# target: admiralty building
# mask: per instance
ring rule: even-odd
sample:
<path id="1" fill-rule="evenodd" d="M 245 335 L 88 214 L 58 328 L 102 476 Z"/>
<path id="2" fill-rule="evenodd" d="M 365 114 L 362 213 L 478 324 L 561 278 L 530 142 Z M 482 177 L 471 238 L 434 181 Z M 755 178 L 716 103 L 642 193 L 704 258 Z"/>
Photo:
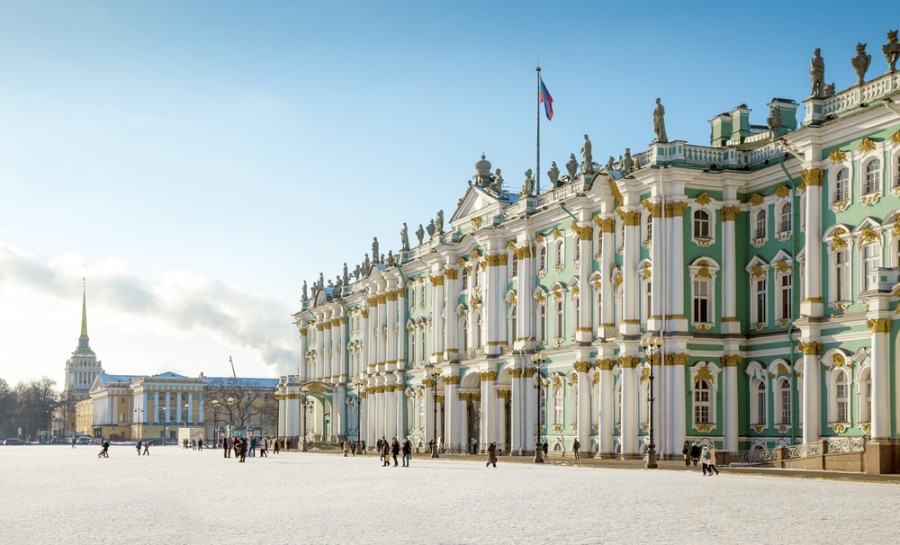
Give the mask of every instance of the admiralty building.
<path id="1" fill-rule="evenodd" d="M 383 255 L 375 240 L 363 263 L 326 282 L 322 275 L 303 296 L 302 308 L 294 316 L 303 355 L 298 375 L 283 376 L 278 384 L 279 434 L 297 440 L 325 441 L 409 437 L 420 450 L 436 437 L 445 452 L 482 452 L 493 440 L 504 454 L 529 455 L 539 434 L 551 454 L 569 451 L 577 438 L 583 453 L 604 457 L 644 456 L 652 430 L 660 458 L 681 457 L 683 441 L 710 442 L 739 459 L 754 451 L 801 457 L 856 453 L 854 470 L 891 473 L 900 469 L 897 302 L 900 292 L 900 72 L 895 71 L 898 47 L 894 32 L 883 53 L 858 48 L 853 62 L 831 62 L 830 73 L 855 70 L 858 83 L 842 91 L 824 83 L 824 61 L 817 50 L 810 63 L 811 95 L 801 102 L 775 97 L 757 120 L 745 104 L 711 117 L 711 142 L 700 145 L 667 138 L 661 104 L 652 117 L 656 138 L 648 149 L 595 163 L 587 134 L 579 161 L 572 155 L 562 176 L 554 163 L 537 192 L 529 170 L 521 193 L 511 193 L 483 155 L 455 211 L 444 221 L 443 212 L 409 237 L 404 223 L 400 244 Z"/>

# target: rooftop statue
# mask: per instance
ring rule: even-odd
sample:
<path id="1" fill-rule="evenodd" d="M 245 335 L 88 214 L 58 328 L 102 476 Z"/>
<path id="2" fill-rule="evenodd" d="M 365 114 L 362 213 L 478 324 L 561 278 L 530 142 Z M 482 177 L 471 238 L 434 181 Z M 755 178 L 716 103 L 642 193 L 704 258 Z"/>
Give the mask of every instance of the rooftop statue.
<path id="1" fill-rule="evenodd" d="M 323 289 L 325 287 L 324 276 L 322 272 L 320 272 L 319 276 L 318 285 L 319 289 Z"/>
<path id="2" fill-rule="evenodd" d="M 328 288 L 332 288 L 334 287 L 334 283 L 333 282 L 330 278 L 328 281 Z"/>
<path id="3" fill-rule="evenodd" d="M 485 188 L 491 183 L 491 163 L 487 161 L 484 153 L 483 153 L 480 160 L 475 164 L 476 170 L 474 178 L 475 183 L 478 187 Z"/>
<path id="4" fill-rule="evenodd" d="M 583 173 L 592 172 L 593 170 L 592 153 L 592 145 L 587 134 L 585 134 L 584 137 L 585 141 L 581 151 L 583 157 L 582 170 Z"/>
<path id="5" fill-rule="evenodd" d="M 622 169 L 626 174 L 631 172 L 635 166 L 631 156 L 630 148 L 626 148 L 624 156 L 622 162 Z"/>
<path id="6" fill-rule="evenodd" d="M 529 197 L 533 196 L 534 192 L 534 187 L 535 183 L 533 177 L 533 171 L 529 168 L 525 173 L 525 180 L 522 187 L 520 194 L 523 197 Z"/>
<path id="7" fill-rule="evenodd" d="M 379 255 L 379 245 L 377 237 L 373 237 L 372 247 L 372 251 L 373 261 L 377 263 L 378 263 Z"/>
<path id="8" fill-rule="evenodd" d="M 343 275 L 343 283 L 345 284 L 349 284 L 349 276 L 347 264 L 348 263 L 344 262 L 342 271 Z"/>
<path id="9" fill-rule="evenodd" d="M 548 177 L 551 183 L 554 188 L 560 186 L 559 179 L 559 170 L 554 160 L 551 164 L 551 169 L 547 173 Z"/>
<path id="10" fill-rule="evenodd" d="M 570 156 L 569 161 L 565 164 L 569 175 L 570 180 L 574 179 L 577 171 L 578 164 L 573 152 Z"/>
<path id="11" fill-rule="evenodd" d="M 436 228 L 434 219 L 431 219 L 428 224 L 426 228 L 429 238 L 433 237 L 436 231 Z"/>
<path id="12" fill-rule="evenodd" d="M 773 137 L 777 136 L 780 129 L 783 123 L 783 119 L 781 113 L 780 108 L 775 105 L 770 105 L 770 114 L 767 120 L 768 127 Z"/>
<path id="13" fill-rule="evenodd" d="M 338 277 L 334 286 L 333 295 L 334 298 L 341 298 L 343 294 L 343 283 L 340 277 Z"/>
<path id="14" fill-rule="evenodd" d="M 425 231 L 422 224 L 419 224 L 418 228 L 415 233 L 418 240 L 420 246 L 423 242 Z"/>
<path id="15" fill-rule="evenodd" d="M 614 157 L 610 154 L 606 167 L 607 171 L 613 170 L 615 161 Z"/>
<path id="16" fill-rule="evenodd" d="M 858 43 L 856 47 L 856 56 L 850 60 L 858 78 L 858 84 L 862 85 L 864 82 L 865 75 L 871 63 L 871 55 L 866 53 L 867 44 L 862 43 Z"/>
<path id="17" fill-rule="evenodd" d="M 359 279 L 361 275 L 361 267 L 358 263 L 355 268 L 353 273 L 356 280 L 360 280 Z"/>
<path id="18" fill-rule="evenodd" d="M 439 210 L 436 215 L 435 224 L 436 233 L 440 234 L 444 232 L 444 214 L 443 210 Z"/>
<path id="19" fill-rule="evenodd" d="M 367 274 L 371 266 L 371 261 L 368 253 L 366 253 L 364 258 L 363 265 L 363 274 Z"/>
<path id="20" fill-rule="evenodd" d="M 308 292 L 308 288 L 307 283 L 304 279 L 302 286 L 302 292 L 301 301 L 305 303 L 309 301 Z"/>
<path id="21" fill-rule="evenodd" d="M 501 175 L 501 169 L 497 168 L 495 173 L 492 178 L 492 180 L 488 188 L 490 191 L 499 196 L 501 194 L 502 190 L 503 179 Z"/>
<path id="22" fill-rule="evenodd" d="M 821 56 L 819 47 L 814 50 L 814 56 L 811 60 L 811 66 L 809 72 L 812 84 L 811 96 L 815 98 L 820 98 L 825 96 L 825 81 L 824 81 L 825 65 L 824 60 Z"/>
<path id="23" fill-rule="evenodd" d="M 898 42 L 898 30 L 889 30 L 887 34 L 888 43 L 882 46 L 882 49 L 886 60 L 889 66 L 889 72 L 894 72 L 896 69 L 896 64 L 900 55 L 900 42 Z"/>
<path id="24" fill-rule="evenodd" d="M 404 222 L 400 233 L 401 235 L 401 251 L 408 251 L 410 248 L 408 234 L 408 229 L 407 224 L 408 223 Z"/>
<path id="25" fill-rule="evenodd" d="M 389 266 L 394 266 L 395 264 L 395 257 L 393 254 L 392 250 L 389 250 L 387 258 L 386 263 Z"/>
<path id="26" fill-rule="evenodd" d="M 661 143 L 667 143 L 668 141 L 666 132 L 664 119 L 665 111 L 660 98 L 656 98 L 656 106 L 653 111 L 653 125 L 656 136 L 656 142 Z"/>

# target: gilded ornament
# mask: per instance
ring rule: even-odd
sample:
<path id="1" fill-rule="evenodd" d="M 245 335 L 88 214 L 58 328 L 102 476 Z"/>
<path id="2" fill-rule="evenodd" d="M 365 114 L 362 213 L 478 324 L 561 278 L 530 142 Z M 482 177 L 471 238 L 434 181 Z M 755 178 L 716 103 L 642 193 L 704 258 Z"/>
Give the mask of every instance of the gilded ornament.
<path id="1" fill-rule="evenodd" d="M 899 130 L 892 134 L 891 139 L 894 144 L 900 144 L 900 130 Z"/>
<path id="2" fill-rule="evenodd" d="M 836 367 L 843 367 L 844 363 L 845 363 L 845 359 L 843 355 L 839 353 L 835 353 L 832 357 L 832 364 Z"/>
<path id="3" fill-rule="evenodd" d="M 618 203 L 622 203 L 623 201 L 622 195 L 615 180 L 611 177 L 608 178 L 610 189 L 617 204 Z"/>
<path id="4" fill-rule="evenodd" d="M 860 232 L 859 236 L 863 244 L 866 244 L 874 242 L 880 242 L 881 238 L 879 234 L 872 229 L 867 227 Z"/>
<path id="5" fill-rule="evenodd" d="M 512 379 L 517 379 L 521 378 L 523 374 L 523 370 L 521 369 L 510 369 L 509 373 Z"/>
<path id="6" fill-rule="evenodd" d="M 615 233 L 615 218 L 603 218 L 600 222 L 601 232 L 606 233 Z"/>
<path id="7" fill-rule="evenodd" d="M 457 260 L 457 264 L 460 266 L 465 266 L 466 262 L 464 258 L 460 256 Z"/>
<path id="8" fill-rule="evenodd" d="M 545 241 L 545 237 L 543 234 L 539 233 L 535 236 L 535 241 L 538 243 L 542 243 Z"/>
<path id="9" fill-rule="evenodd" d="M 782 273 L 786 272 L 790 269 L 790 265 L 788 261 L 787 260 L 783 260 L 778 262 L 775 264 L 777 270 Z"/>
<path id="10" fill-rule="evenodd" d="M 616 274 L 613 279 L 613 284 L 617 287 L 622 283 L 623 279 L 623 275 L 621 274 Z"/>
<path id="11" fill-rule="evenodd" d="M 750 197 L 749 202 L 754 206 L 758 206 L 764 203 L 764 197 L 763 195 L 758 193 L 755 193 Z"/>
<path id="12" fill-rule="evenodd" d="M 482 253 L 476 248 L 471 251 L 470 259 L 476 259 L 480 257 L 481 257 Z"/>
<path id="13" fill-rule="evenodd" d="M 481 217 L 476 217 L 472 219 L 472 223 L 475 230 L 480 229 L 483 221 Z"/>
<path id="14" fill-rule="evenodd" d="M 622 217 L 623 215 L 624 226 L 640 226 L 641 222 L 641 213 L 636 211 L 629 212 L 623 212 Z"/>
<path id="15" fill-rule="evenodd" d="M 704 278 L 711 279 L 712 277 L 708 266 L 704 265 L 699 268 L 699 269 L 696 276 L 699 278 Z"/>
<path id="16" fill-rule="evenodd" d="M 518 259 L 527 259 L 533 256 L 531 248 L 528 244 L 516 250 L 516 255 Z"/>
<path id="17" fill-rule="evenodd" d="M 758 265 L 754 265 L 751 269 L 753 277 L 762 277 L 766 275 L 766 271 L 763 267 Z"/>
<path id="18" fill-rule="evenodd" d="M 890 333 L 891 329 L 892 320 L 889 318 L 878 318 L 876 319 L 871 319 L 867 320 L 867 328 L 874 333 Z"/>
<path id="19" fill-rule="evenodd" d="M 665 216 L 668 218 L 681 217 L 688 206 L 688 203 L 684 201 L 677 202 L 667 203 L 665 207 Z"/>
<path id="20" fill-rule="evenodd" d="M 442 376 L 441 378 L 442 382 L 446 385 L 458 385 L 460 381 L 459 376 Z"/>
<path id="21" fill-rule="evenodd" d="M 635 356 L 620 356 L 619 361 L 620 365 L 625 368 L 635 368 L 640 362 L 640 358 Z"/>
<path id="22" fill-rule="evenodd" d="M 507 249 L 512 251 L 515 252 L 517 248 L 515 242 L 512 240 L 510 240 L 507 245 Z"/>
<path id="23" fill-rule="evenodd" d="M 643 278 L 643 279 L 648 280 L 651 278 L 652 274 L 651 268 L 648 266 L 641 270 L 641 274 Z"/>
<path id="24" fill-rule="evenodd" d="M 859 150 L 866 153 L 876 150 L 876 143 L 871 139 L 865 136 L 862 140 L 859 146 Z"/>
<path id="25" fill-rule="evenodd" d="M 608 358 L 604 358 L 596 360 L 596 364 L 598 368 L 602 371 L 610 371 L 613 367 L 615 363 L 615 360 Z"/>
<path id="26" fill-rule="evenodd" d="M 804 188 L 813 187 L 820 187 L 822 184 L 824 173 L 823 169 L 804 169 L 801 173 L 801 177 Z"/>
<path id="27" fill-rule="evenodd" d="M 821 349 L 821 343 L 814 341 L 801 341 L 798 345 L 798 349 L 806 356 L 816 356 L 820 355 Z"/>
<path id="28" fill-rule="evenodd" d="M 552 233 L 553 239 L 556 240 L 562 237 L 563 235 L 562 231 L 555 227 Z"/>
<path id="29" fill-rule="evenodd" d="M 774 193 L 776 197 L 780 198 L 784 198 L 790 196 L 790 189 L 787 185 L 783 184 L 779 184 L 775 189 Z"/>
<path id="30" fill-rule="evenodd" d="M 573 365 L 573 367 L 577 372 L 584 373 L 589 371 L 591 367 L 591 363 L 587 361 L 576 361 Z"/>
<path id="31" fill-rule="evenodd" d="M 706 192 L 702 192 L 695 198 L 695 202 L 700 205 L 704 206 L 708 205 L 711 201 L 710 195 Z"/>
<path id="32" fill-rule="evenodd" d="M 444 270 L 444 276 L 449 280 L 457 280 L 458 278 L 458 270 L 454 268 L 449 268 Z"/>
<path id="33" fill-rule="evenodd" d="M 721 209 L 722 217 L 723 221 L 735 221 L 738 213 L 740 212 L 740 207 L 736 206 L 729 207 L 724 207 Z"/>
<path id="34" fill-rule="evenodd" d="M 846 156 L 845 152 L 839 149 L 836 149 L 831 152 L 828 157 L 832 162 L 837 163 L 842 163 L 846 160 Z"/>
<path id="35" fill-rule="evenodd" d="M 386 302 L 386 298 L 385 294 L 380 294 L 376 296 L 376 303 L 379 304 L 385 304 Z"/>
<path id="36" fill-rule="evenodd" d="M 726 355 L 721 357 L 721 360 L 724 367 L 737 367 L 743 359 L 741 355 Z"/>
<path id="37" fill-rule="evenodd" d="M 396 301 L 397 299 L 397 292 L 393 291 L 389 292 L 387 292 L 385 296 L 387 301 Z"/>
<path id="38" fill-rule="evenodd" d="M 486 381 L 496 381 L 498 376 L 498 372 L 491 370 L 493 371 L 488 371 L 481 373 L 480 378 L 481 376 L 481 380 Z"/>
<path id="39" fill-rule="evenodd" d="M 696 381 L 706 380 L 707 381 L 713 381 L 714 377 L 711 371 L 708 367 L 704 366 L 699 368 L 696 374 Z"/>

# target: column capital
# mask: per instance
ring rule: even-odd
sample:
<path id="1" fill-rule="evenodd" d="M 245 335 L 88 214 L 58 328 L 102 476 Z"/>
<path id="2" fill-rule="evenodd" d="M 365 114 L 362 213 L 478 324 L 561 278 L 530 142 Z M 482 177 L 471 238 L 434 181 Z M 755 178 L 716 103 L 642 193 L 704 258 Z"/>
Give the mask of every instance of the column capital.
<path id="1" fill-rule="evenodd" d="M 742 361 L 743 357 L 739 355 L 725 355 L 721 357 L 721 361 L 724 367 L 737 367 L 740 363 Z"/>
<path id="2" fill-rule="evenodd" d="M 666 355 L 665 361 L 665 365 L 671 366 L 678 365 L 685 365 L 690 357 L 690 355 L 686 353 L 677 353 L 675 354 L 670 354 Z"/>
<path id="3" fill-rule="evenodd" d="M 722 222 L 735 221 L 737 216 L 737 215 L 742 209 L 738 206 L 729 206 L 721 208 L 722 218 Z"/>
<path id="4" fill-rule="evenodd" d="M 802 352 L 804 356 L 817 356 L 821 354 L 821 350 L 822 346 L 821 343 L 814 341 L 801 341 L 798 345 L 798 349 Z"/>
<path id="5" fill-rule="evenodd" d="M 621 366 L 625 368 L 634 368 L 638 366 L 640 362 L 640 358 L 636 356 L 621 356 L 618 358 Z"/>
<path id="6" fill-rule="evenodd" d="M 523 369 L 511 369 L 509 372 L 510 376 L 514 379 L 518 379 L 522 377 L 523 373 Z"/>
<path id="7" fill-rule="evenodd" d="M 813 168 L 808 169 L 801 170 L 801 178 L 803 186 L 807 188 L 810 187 L 818 187 L 822 185 L 824 173 L 823 169 Z"/>
<path id="8" fill-rule="evenodd" d="M 585 361 L 577 361 L 573 363 L 573 367 L 577 372 L 581 373 L 585 373 L 589 371 L 592 366 L 591 362 Z"/>
<path id="9" fill-rule="evenodd" d="M 608 358 L 604 358 L 596 360 L 596 364 L 598 368 L 602 371 L 610 371 L 613 367 L 615 363 L 614 359 Z"/>
<path id="10" fill-rule="evenodd" d="M 890 318 L 875 318 L 873 319 L 868 319 L 866 323 L 867 328 L 873 333 L 890 333 L 891 329 L 892 321 Z"/>
<path id="11" fill-rule="evenodd" d="M 458 385 L 460 381 L 459 376 L 442 376 L 441 379 L 445 386 L 446 385 Z"/>
<path id="12" fill-rule="evenodd" d="M 480 374 L 480 377 L 482 381 L 496 381 L 498 376 L 498 372 L 491 370 L 493 371 L 487 371 Z"/>
<path id="13" fill-rule="evenodd" d="M 685 209 L 689 206 L 687 202 L 683 201 L 676 201 L 678 202 L 667 203 L 665 207 L 665 215 L 667 218 L 682 217 Z"/>

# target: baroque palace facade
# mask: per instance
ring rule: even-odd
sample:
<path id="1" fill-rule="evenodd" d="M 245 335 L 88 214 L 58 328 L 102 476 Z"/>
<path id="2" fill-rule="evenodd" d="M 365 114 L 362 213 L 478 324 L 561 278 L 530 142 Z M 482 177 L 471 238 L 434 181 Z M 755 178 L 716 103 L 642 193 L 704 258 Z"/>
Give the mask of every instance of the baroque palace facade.
<path id="1" fill-rule="evenodd" d="M 680 457 L 683 441 L 711 442 L 732 453 L 846 437 L 866 438 L 866 470 L 900 470 L 897 354 L 900 239 L 900 74 L 894 70 L 896 38 L 885 46 L 889 72 L 868 81 L 854 58 L 859 84 L 839 92 L 824 84 L 824 64 L 817 50 L 811 69 L 813 94 L 804 101 L 805 121 L 799 125 L 796 101 L 773 98 L 766 126 L 750 124 L 750 110 L 744 104 L 711 119 L 711 144 L 704 146 L 666 138 L 661 109 L 650 149 L 601 166 L 593 162 L 587 136 L 581 165 L 570 159 L 568 177 L 549 172 L 553 187 L 534 196 L 528 183 L 519 196 L 505 192 L 484 156 L 446 229 L 441 212 L 411 248 L 404 229 L 400 251 L 383 258 L 374 243 L 372 259 L 326 287 L 321 276 L 295 317 L 304 357 L 298 374 L 281 378 L 279 435 L 363 439 L 370 445 L 382 436 L 410 436 L 420 448 L 436 435 L 445 449 L 467 451 L 496 441 L 502 451 L 521 456 L 534 450 L 539 417 L 541 438 L 552 451 L 570 450 L 575 439 L 592 455 L 634 457 L 646 452 L 651 424 L 660 456 Z"/>
<path id="2" fill-rule="evenodd" d="M 66 362 L 64 387 L 60 405 L 53 414 L 53 437 L 60 438 L 81 435 L 106 438 L 115 441 L 146 439 L 172 440 L 180 427 L 200 428 L 207 439 L 234 434 L 244 435 L 248 433 L 275 435 L 277 427 L 277 403 L 274 394 L 278 379 L 258 378 L 208 377 L 202 373 L 196 377 L 188 377 L 170 372 L 153 375 L 114 375 L 106 373 L 89 344 L 85 292 L 83 299 L 81 332 L 77 348 Z"/>

